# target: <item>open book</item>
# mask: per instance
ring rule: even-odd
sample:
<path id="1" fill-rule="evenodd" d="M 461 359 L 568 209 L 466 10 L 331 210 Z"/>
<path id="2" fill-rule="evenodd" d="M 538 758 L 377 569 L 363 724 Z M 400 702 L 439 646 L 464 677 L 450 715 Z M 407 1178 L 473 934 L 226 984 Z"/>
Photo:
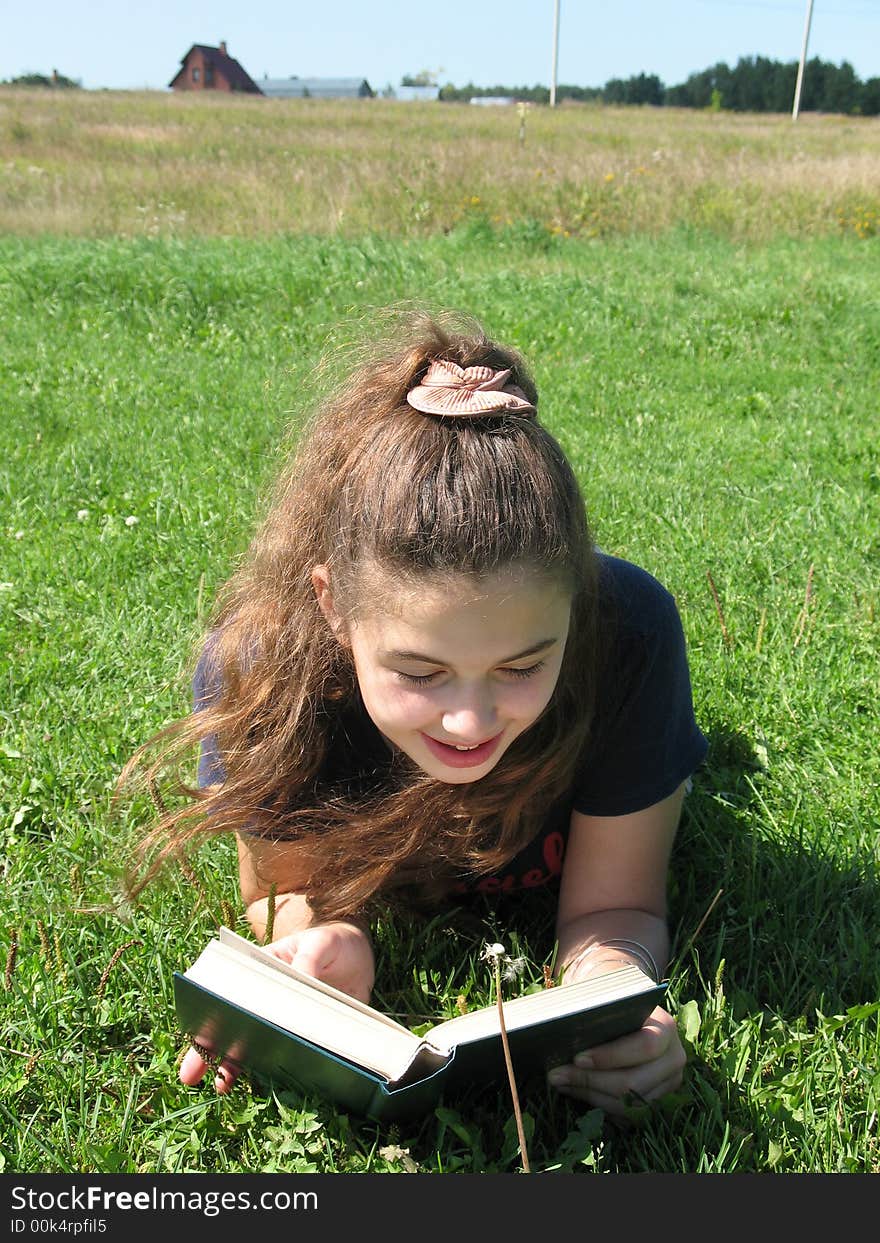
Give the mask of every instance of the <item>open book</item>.
<path id="1" fill-rule="evenodd" d="M 186 972 L 174 974 L 175 1003 L 180 1024 L 198 1044 L 277 1084 L 323 1095 L 350 1111 L 378 1119 L 394 1119 L 428 1111 L 447 1090 L 505 1075 L 497 1005 L 493 1005 L 440 1022 L 421 1036 L 373 1008 L 289 966 L 261 947 L 224 928 Z M 635 966 L 625 966 L 582 982 L 543 990 L 502 1003 L 515 1074 L 524 1076 L 569 1061 L 576 1052 L 638 1028 L 666 991 Z"/>

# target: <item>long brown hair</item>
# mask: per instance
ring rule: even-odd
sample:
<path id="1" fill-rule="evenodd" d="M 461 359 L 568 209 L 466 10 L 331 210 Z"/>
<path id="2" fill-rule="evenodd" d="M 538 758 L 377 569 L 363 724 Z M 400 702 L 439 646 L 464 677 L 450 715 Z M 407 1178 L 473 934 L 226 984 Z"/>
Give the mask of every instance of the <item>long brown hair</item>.
<path id="1" fill-rule="evenodd" d="M 461 875 L 491 872 L 512 857 L 537 833 L 548 806 L 567 790 L 593 718 L 598 659 L 596 561 L 583 503 L 574 473 L 558 443 L 534 416 L 513 412 L 473 420 L 430 416 L 413 410 L 404 399 L 434 359 L 512 369 L 511 379 L 537 407 L 536 387 L 519 353 L 491 341 L 477 323 L 459 316 L 414 314 L 339 384 L 300 433 L 289 463 L 278 477 L 267 513 L 239 568 L 218 595 L 208 639 L 215 692 L 201 709 L 172 724 L 136 752 L 119 778 L 121 785 L 142 769 L 151 785 L 198 741 L 214 737 L 226 776 L 223 783 L 198 789 L 179 782 L 185 805 L 165 813 L 140 841 L 136 893 L 170 856 L 210 835 L 230 830 L 300 841 L 313 864 L 304 893 L 319 920 L 360 912 L 377 900 L 438 897 Z M 411 587 L 424 578 L 463 573 L 480 578 L 514 565 L 538 572 L 572 592 L 571 622 L 560 674 L 550 704 L 485 777 L 473 783 L 447 784 L 430 777 L 403 755 L 390 764 L 386 780 L 366 793 L 322 784 L 322 769 L 344 718 L 360 701 L 350 650 L 338 640 L 318 605 L 310 576 L 316 563 L 330 566 L 335 605 L 351 617 L 370 602 L 368 566 Z M 160 755 L 150 764 L 146 756 L 159 744 Z"/>

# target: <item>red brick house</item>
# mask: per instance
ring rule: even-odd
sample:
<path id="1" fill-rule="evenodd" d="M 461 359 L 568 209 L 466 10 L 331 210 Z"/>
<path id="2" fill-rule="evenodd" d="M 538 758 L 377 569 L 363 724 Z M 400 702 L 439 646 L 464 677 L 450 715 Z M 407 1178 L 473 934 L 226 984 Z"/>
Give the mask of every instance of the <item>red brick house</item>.
<path id="1" fill-rule="evenodd" d="M 228 55 L 226 41 L 221 41 L 218 47 L 194 44 L 182 59 L 181 68 L 169 84 L 171 89 L 180 91 L 199 90 L 210 90 L 262 94 L 260 89 L 243 68 L 238 61 Z"/>

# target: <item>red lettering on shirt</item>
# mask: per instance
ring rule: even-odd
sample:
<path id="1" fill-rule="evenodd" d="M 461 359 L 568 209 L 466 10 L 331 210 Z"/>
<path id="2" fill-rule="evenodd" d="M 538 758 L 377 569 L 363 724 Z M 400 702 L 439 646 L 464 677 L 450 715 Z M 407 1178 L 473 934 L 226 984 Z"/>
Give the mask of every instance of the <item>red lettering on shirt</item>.
<path id="1" fill-rule="evenodd" d="M 500 878 L 495 876 L 485 877 L 477 883 L 476 888 L 478 892 L 492 893 L 501 892 L 508 892 L 515 887 L 515 877 L 510 874 Z"/>
<path id="2" fill-rule="evenodd" d="M 548 834 L 543 841 L 541 850 L 546 871 L 539 868 L 531 868 L 519 877 L 512 873 L 508 873 L 501 876 L 491 876 L 480 879 L 473 887 L 479 893 L 507 893 L 519 889 L 529 889 L 541 886 L 562 875 L 565 848 L 565 842 L 562 833 L 555 831 Z M 470 892 L 466 882 L 455 885 L 453 893 L 462 894 Z"/>
<path id="3" fill-rule="evenodd" d="M 565 844 L 562 833 L 555 831 L 546 836 L 543 845 L 543 854 L 544 862 L 549 872 L 550 877 L 561 876 L 565 850 Z"/>

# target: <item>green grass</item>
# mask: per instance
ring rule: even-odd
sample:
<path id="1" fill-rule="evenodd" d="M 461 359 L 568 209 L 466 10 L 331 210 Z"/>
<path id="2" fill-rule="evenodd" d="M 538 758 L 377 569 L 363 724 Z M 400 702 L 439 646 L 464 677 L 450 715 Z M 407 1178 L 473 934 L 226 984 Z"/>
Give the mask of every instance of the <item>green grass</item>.
<path id="1" fill-rule="evenodd" d="M 110 912 L 127 834 L 150 810 L 139 800 L 116 822 L 108 811 L 114 777 L 135 746 L 187 707 L 186 661 L 211 595 L 245 545 L 286 429 L 309 398 L 315 363 L 341 320 L 369 320 L 370 309 L 429 290 L 434 304 L 469 309 L 534 362 L 545 419 L 575 461 L 601 546 L 643 564 L 676 592 L 688 639 L 698 717 L 712 744 L 686 808 L 670 889 L 674 958 L 670 999 L 692 1054 L 684 1093 L 620 1127 L 530 1084 L 525 1098 L 532 1168 L 586 1171 L 880 1171 L 877 947 L 878 497 L 876 398 L 880 376 L 880 247 L 848 237 L 741 245 L 692 231 L 600 243 L 553 237 L 526 224 L 496 231 L 477 219 L 419 243 L 384 239 L 0 241 L 0 310 L 5 336 L 0 374 L 0 678 L 0 932 L 10 953 L 0 1003 L 0 1163 L 8 1171 L 501 1170 L 518 1169 L 513 1113 L 502 1091 L 479 1088 L 416 1125 L 388 1132 L 313 1100 L 261 1097 L 242 1084 L 225 1100 L 178 1085 L 174 1064 L 185 1043 L 174 1022 L 170 973 L 193 959 L 237 897 L 233 846 L 221 840 L 196 857 L 197 888 L 178 875 L 148 892 L 138 909 Z M 486 1002 L 491 984 L 478 952 L 487 938 L 527 956 L 532 982 L 551 953 L 552 900 L 443 914 L 423 928 L 390 920 L 379 927 L 378 1004 L 413 1023 L 452 1012 L 457 994 Z"/>

